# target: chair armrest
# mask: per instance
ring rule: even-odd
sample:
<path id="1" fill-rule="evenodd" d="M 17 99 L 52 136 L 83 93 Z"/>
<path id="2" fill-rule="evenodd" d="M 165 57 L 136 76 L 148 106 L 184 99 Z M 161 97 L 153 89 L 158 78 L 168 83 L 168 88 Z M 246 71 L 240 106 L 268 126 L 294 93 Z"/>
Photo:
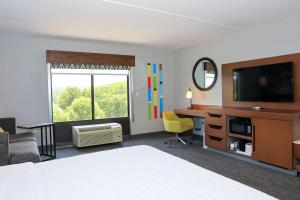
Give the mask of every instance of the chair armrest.
<path id="1" fill-rule="evenodd" d="M 7 132 L 5 132 L 0 134 L 0 167 L 1 165 L 5 165 L 9 164 L 9 133 Z"/>

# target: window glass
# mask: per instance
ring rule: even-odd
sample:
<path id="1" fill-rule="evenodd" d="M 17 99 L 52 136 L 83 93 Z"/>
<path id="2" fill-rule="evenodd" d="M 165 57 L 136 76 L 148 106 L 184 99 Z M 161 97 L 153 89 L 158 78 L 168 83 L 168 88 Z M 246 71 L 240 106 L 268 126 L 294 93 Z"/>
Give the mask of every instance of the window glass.
<path id="1" fill-rule="evenodd" d="M 91 75 L 59 74 L 52 74 L 52 99 L 53 117 L 53 121 L 56 122 L 73 121 L 88 120 L 92 119 L 91 96 Z"/>
<path id="2" fill-rule="evenodd" d="M 108 118 L 127 117 L 128 115 L 128 96 L 127 89 L 128 91 L 127 84 L 127 75 L 94 75 L 94 92 L 95 118 L 98 119 Z"/>
<path id="3" fill-rule="evenodd" d="M 53 122 L 58 122 L 77 121 L 99 119 L 111 118 L 128 117 L 128 70 L 105 70 L 57 69 L 51 69 L 52 79 L 52 100 Z M 94 93 L 91 92 L 93 85 L 94 87 Z M 94 110 L 94 116 L 92 115 Z"/>
<path id="4" fill-rule="evenodd" d="M 215 74 L 213 74 L 205 72 L 205 80 L 204 78 L 205 82 L 205 88 L 209 87 L 209 85 L 210 87 L 213 82 L 215 77 Z"/>

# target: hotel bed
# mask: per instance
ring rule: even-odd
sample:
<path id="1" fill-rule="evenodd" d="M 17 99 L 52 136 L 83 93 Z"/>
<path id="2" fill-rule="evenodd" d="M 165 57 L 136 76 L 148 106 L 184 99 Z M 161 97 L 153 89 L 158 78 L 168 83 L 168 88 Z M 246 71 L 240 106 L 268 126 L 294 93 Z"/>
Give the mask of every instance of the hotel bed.
<path id="1" fill-rule="evenodd" d="M 82 155 L 35 164 L 29 163 L 0 167 L 0 200 L 94 200 L 98 199 L 111 200 L 184 200 L 211 200 L 218 199 L 227 200 L 244 198 L 244 200 L 275 199 L 264 193 L 235 181 L 200 167 L 164 152 L 148 146 L 135 146 Z"/>

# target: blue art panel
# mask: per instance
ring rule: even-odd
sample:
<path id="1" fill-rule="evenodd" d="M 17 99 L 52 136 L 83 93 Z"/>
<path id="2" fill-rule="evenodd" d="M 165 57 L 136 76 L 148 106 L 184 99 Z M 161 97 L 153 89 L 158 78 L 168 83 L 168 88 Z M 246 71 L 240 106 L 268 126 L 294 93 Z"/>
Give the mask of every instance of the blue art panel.
<path id="1" fill-rule="evenodd" d="M 164 99 L 160 98 L 160 113 L 163 113 L 163 100 Z"/>
<path id="2" fill-rule="evenodd" d="M 151 73 L 156 74 L 157 72 L 156 68 L 157 70 L 156 65 L 154 62 L 153 67 L 153 72 Z"/>
<path id="3" fill-rule="evenodd" d="M 148 102 L 151 102 L 152 101 L 151 94 L 151 88 L 148 88 Z"/>

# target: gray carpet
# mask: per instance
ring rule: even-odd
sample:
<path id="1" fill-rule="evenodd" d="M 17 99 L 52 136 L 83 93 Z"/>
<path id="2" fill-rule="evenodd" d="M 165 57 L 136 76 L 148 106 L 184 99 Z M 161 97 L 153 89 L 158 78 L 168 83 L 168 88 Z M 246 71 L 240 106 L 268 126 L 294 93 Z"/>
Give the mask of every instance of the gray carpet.
<path id="1" fill-rule="evenodd" d="M 61 148 L 57 150 L 57 157 L 60 158 L 72 156 L 99 151 L 122 147 L 141 145 L 148 145 L 169 153 L 179 157 L 202 167 L 242 183 L 280 199 L 293 200 L 300 200 L 300 177 L 296 177 L 271 170 L 257 165 L 233 158 L 222 155 L 202 148 L 202 142 L 201 138 L 193 137 L 193 144 L 188 148 L 167 148 L 162 142 L 164 138 L 169 136 L 161 132 L 161 134 L 146 134 L 127 139 L 121 144 L 102 145 L 102 146 L 84 148 L 78 149 L 73 147 L 69 148 Z M 233 199 L 244 199 L 241 197 L 237 197 L 232 193 Z"/>

